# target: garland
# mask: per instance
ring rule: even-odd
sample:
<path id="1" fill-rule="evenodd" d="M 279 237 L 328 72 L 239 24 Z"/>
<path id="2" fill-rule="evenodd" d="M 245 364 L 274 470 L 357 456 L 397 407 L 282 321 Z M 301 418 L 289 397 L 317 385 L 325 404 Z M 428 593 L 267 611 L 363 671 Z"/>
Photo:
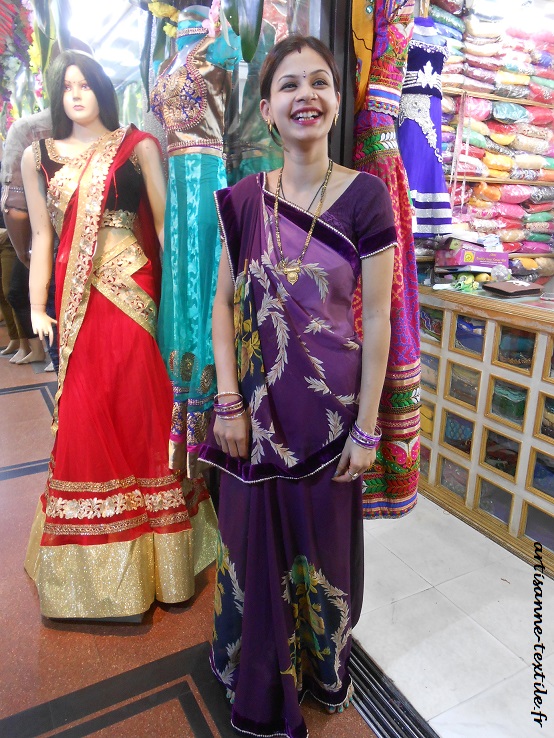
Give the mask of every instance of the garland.
<path id="1" fill-rule="evenodd" d="M 11 105 L 10 101 L 14 90 L 15 79 L 22 66 L 29 68 L 29 48 L 32 42 L 32 35 L 31 12 L 22 2 L 8 2 L 8 0 L 0 0 L 0 115 L 6 114 L 10 120 Z"/>

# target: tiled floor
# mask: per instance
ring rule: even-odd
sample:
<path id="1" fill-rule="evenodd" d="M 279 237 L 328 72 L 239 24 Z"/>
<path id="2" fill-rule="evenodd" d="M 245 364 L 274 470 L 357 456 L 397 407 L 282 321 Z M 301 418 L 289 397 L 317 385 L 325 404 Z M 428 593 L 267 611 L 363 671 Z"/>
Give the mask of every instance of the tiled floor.
<path id="1" fill-rule="evenodd" d="M 14 366 L 4 357 L 0 357 L 0 559 L 2 566 L 0 586 L 0 738 L 25 738 L 32 735 L 51 736 L 62 734 L 57 729 L 37 732 L 37 719 L 63 724 L 63 736 L 94 736 L 98 738 L 149 738 L 157 735 L 166 738 L 225 738 L 235 735 L 228 725 L 229 711 L 219 686 L 209 671 L 203 650 L 198 663 L 198 650 L 210 639 L 212 622 L 213 576 L 212 568 L 197 578 L 197 593 L 192 602 L 182 607 L 153 605 L 141 625 L 55 622 L 41 619 L 35 587 L 22 568 L 32 517 L 46 477 L 46 469 L 51 448 L 50 415 L 55 388 L 53 375 L 37 372 L 33 366 Z M 372 732 L 353 708 L 340 715 L 328 716 L 319 706 L 306 700 L 303 709 L 312 738 L 371 738 Z M 26 710 L 29 732 L 15 731 L 1 721 Z M 109 704 L 112 711 L 108 719 L 100 698 L 114 691 L 120 695 Z M 6 329 L 0 325 L 0 347 L 7 343 Z M 134 683 L 133 695 L 126 694 Z"/>
<path id="2" fill-rule="evenodd" d="M 441 738 L 532 738 L 536 735 L 554 737 L 554 581 L 546 578 L 543 593 L 543 626 L 542 641 L 545 645 L 543 669 L 547 680 L 542 712 L 549 716 L 541 729 L 530 714 L 533 708 L 533 570 L 531 566 L 430 501 L 421 496 L 415 510 L 402 520 L 365 521 L 365 588 L 363 614 L 353 634 L 357 640 Z"/>

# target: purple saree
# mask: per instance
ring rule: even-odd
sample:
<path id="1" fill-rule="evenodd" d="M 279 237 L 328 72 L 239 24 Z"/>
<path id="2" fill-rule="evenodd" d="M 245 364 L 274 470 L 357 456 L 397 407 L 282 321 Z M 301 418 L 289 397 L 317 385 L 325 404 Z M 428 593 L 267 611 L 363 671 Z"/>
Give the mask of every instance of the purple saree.
<path id="1" fill-rule="evenodd" d="M 361 259 L 395 244 L 392 208 L 385 187 L 377 177 L 361 173 L 317 223 L 296 284 L 291 285 L 279 269 L 273 222 L 274 196 L 264 189 L 264 175 L 254 175 L 216 194 L 222 239 L 235 285 L 235 331 L 239 385 L 252 420 L 252 434 L 249 459 L 234 459 L 221 452 L 211 432 L 199 456 L 222 470 L 219 517 L 220 534 L 216 588 L 212 669 L 234 698 L 231 722 L 237 730 L 253 735 L 303 738 L 308 734 L 298 705 L 306 691 L 327 705 L 339 705 L 348 695 L 352 685 L 347 671 L 352 629 L 360 614 L 363 584 L 363 544 L 361 481 L 341 485 L 331 481 L 351 424 L 356 419 L 361 373 L 361 346 L 355 332 L 352 300 L 361 270 Z M 279 221 L 284 255 L 294 260 L 301 251 L 313 215 L 284 201 L 279 206 Z"/>

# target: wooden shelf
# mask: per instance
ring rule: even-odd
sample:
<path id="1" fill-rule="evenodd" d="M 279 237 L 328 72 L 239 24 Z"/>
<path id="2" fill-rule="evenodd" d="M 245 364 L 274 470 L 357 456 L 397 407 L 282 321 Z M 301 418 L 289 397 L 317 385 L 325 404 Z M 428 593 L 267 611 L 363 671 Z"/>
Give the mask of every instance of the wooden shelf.
<path id="1" fill-rule="evenodd" d="M 525 106 L 542 107 L 550 109 L 554 108 L 554 104 L 541 103 L 541 102 L 525 99 L 503 97 L 486 93 L 473 92 L 462 88 L 459 88 L 443 86 L 442 89 L 443 94 L 457 95 L 460 96 L 465 94 L 469 97 L 474 97 L 482 99 L 487 99 L 493 101 L 513 103 L 520 104 Z"/>

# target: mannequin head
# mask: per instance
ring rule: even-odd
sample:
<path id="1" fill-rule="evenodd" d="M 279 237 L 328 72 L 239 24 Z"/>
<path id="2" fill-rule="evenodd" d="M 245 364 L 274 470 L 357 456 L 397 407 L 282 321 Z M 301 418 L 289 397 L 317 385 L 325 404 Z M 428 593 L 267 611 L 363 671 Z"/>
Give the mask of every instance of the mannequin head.
<path id="1" fill-rule="evenodd" d="M 68 116 L 64 108 L 65 79 L 68 68 L 78 68 L 94 94 L 98 105 L 100 120 L 108 130 L 116 130 L 119 126 L 118 106 L 113 84 L 100 65 L 86 53 L 75 51 L 64 51 L 49 66 L 47 72 L 47 85 L 49 94 L 52 117 L 53 136 L 56 140 L 70 137 L 74 123 Z"/>

